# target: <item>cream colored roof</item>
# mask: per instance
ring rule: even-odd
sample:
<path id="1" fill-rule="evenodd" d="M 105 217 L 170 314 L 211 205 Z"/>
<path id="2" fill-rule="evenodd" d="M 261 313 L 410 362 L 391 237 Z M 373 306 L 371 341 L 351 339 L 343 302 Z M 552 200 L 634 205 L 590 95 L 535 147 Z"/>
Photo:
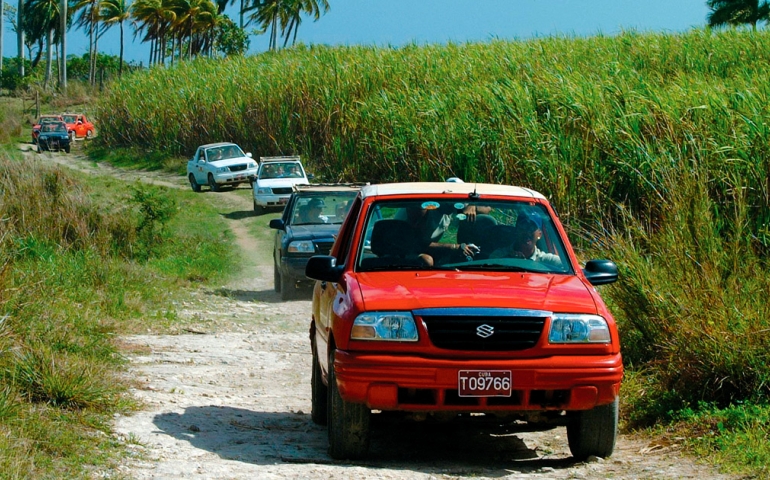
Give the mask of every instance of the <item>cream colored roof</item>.
<path id="1" fill-rule="evenodd" d="M 416 193 L 431 194 L 452 193 L 469 194 L 475 192 L 480 195 L 492 195 L 546 199 L 543 195 L 533 190 L 521 187 L 502 185 L 477 183 L 431 182 L 411 182 L 405 183 L 376 184 L 363 187 L 361 191 L 364 198 L 371 196 L 380 196 L 399 195 Z"/>

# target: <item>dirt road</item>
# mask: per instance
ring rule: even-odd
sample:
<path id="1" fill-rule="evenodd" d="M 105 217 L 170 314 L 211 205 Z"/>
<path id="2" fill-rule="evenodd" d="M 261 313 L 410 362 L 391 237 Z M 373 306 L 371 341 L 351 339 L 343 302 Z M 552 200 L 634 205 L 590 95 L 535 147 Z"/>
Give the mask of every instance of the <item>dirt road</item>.
<path id="1" fill-rule="evenodd" d="M 326 430 L 310 421 L 310 374 L 311 360 L 308 336 L 309 300 L 282 302 L 273 289 L 272 265 L 260 264 L 256 251 L 272 247 L 248 235 L 247 225 L 266 221 L 250 214 L 251 202 L 243 196 L 225 191 L 217 193 L 202 193 L 242 214 L 226 216 L 248 267 L 242 276 L 219 288 L 190 292 L 190 299 L 175 306 L 180 316 L 188 320 L 189 328 L 176 335 L 144 335 L 125 338 L 131 362 L 130 376 L 138 382 L 133 394 L 147 405 L 141 412 L 113 419 L 115 436 L 134 451 L 117 472 L 103 472 L 106 477 L 121 475 L 138 479 L 267 479 L 271 478 L 430 479 L 468 478 L 545 479 L 591 479 L 730 478 L 683 455 L 677 444 L 664 445 L 621 434 L 613 457 L 581 463 L 571 461 L 564 428 L 538 433 L 516 432 L 506 427 L 459 424 L 439 425 L 396 421 L 380 415 L 374 422 L 369 458 L 351 463 L 333 461 L 327 454 Z M 183 177 L 121 171 L 102 165 L 95 166 L 81 157 L 43 154 L 71 168 L 162 184 L 174 188 L 187 188 Z"/>

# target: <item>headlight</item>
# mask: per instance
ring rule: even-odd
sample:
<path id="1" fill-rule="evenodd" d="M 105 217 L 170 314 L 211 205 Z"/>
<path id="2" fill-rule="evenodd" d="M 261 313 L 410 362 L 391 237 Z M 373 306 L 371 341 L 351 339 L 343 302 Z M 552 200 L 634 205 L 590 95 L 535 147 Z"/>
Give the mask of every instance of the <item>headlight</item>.
<path id="1" fill-rule="evenodd" d="M 595 315 L 579 314 L 554 314 L 552 318 L 549 334 L 549 343 L 610 343 L 611 339 L 608 325 L 606 321 L 603 317 Z"/>
<path id="2" fill-rule="evenodd" d="M 272 192 L 271 188 L 265 187 L 261 187 L 257 189 L 257 194 L 263 194 L 267 195 L 272 194 Z"/>
<path id="3" fill-rule="evenodd" d="M 219 173 L 224 173 L 229 171 L 229 167 L 219 167 L 215 170 Z"/>
<path id="4" fill-rule="evenodd" d="M 254 162 L 249 162 L 247 168 L 249 169 L 253 169 L 257 167 L 257 164 Z"/>
<path id="5" fill-rule="evenodd" d="M 370 340 L 393 341 L 416 342 L 418 338 L 416 326 L 413 316 L 408 312 L 373 312 L 360 314 L 353 323 L 351 333 L 351 340 Z"/>
<path id="6" fill-rule="evenodd" d="M 294 241 L 289 244 L 287 250 L 288 253 L 315 253 L 315 247 L 312 241 L 304 241 Z"/>

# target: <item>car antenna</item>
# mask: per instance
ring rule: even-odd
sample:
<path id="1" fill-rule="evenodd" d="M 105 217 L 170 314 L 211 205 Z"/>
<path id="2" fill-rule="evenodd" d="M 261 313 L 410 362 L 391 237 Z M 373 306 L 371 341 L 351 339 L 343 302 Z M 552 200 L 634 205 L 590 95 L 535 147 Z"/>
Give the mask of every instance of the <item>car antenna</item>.
<path id="1" fill-rule="evenodd" d="M 474 188 L 473 192 L 469 193 L 469 195 L 468 195 L 470 199 L 474 199 L 475 200 L 480 198 L 480 196 L 477 192 L 476 190 L 477 188 L 477 184 L 474 184 Z"/>

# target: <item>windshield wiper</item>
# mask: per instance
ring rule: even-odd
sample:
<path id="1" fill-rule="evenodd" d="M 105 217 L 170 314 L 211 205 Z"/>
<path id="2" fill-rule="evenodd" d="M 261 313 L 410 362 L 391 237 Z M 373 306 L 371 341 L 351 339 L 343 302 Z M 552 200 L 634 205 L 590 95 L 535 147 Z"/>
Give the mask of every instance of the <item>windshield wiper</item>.
<path id="1" fill-rule="evenodd" d="M 433 267 L 418 265 L 397 265 L 383 265 L 379 266 L 359 267 L 361 272 L 389 271 L 398 271 L 421 270 L 431 270 L 435 268 Z"/>
<path id="2" fill-rule="evenodd" d="M 546 273 L 547 271 L 524 268 L 523 267 L 493 263 L 454 263 L 456 264 L 443 265 L 444 268 L 449 268 L 463 271 L 472 270 L 487 270 L 502 271 L 523 272 Z"/>

